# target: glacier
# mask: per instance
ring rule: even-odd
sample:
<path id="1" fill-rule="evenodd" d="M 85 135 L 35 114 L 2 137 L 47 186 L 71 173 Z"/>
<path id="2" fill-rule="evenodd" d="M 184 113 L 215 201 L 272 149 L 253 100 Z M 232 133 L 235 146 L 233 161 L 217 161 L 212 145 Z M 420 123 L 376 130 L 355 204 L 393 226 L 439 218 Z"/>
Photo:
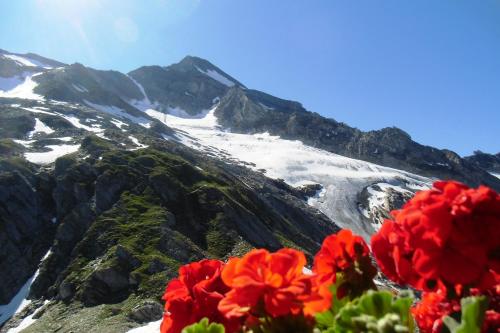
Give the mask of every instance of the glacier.
<path id="1" fill-rule="evenodd" d="M 346 157 L 305 145 L 299 140 L 287 140 L 266 133 L 246 134 L 232 133 L 221 128 L 218 124 L 215 112 L 217 104 L 212 109 L 200 113 L 198 117 L 184 118 L 150 109 L 145 111 L 150 117 L 155 118 L 177 131 L 177 139 L 185 145 L 222 159 L 230 163 L 240 163 L 258 171 L 264 171 L 267 176 L 276 179 L 282 179 L 290 185 L 295 187 L 313 183 L 320 184 L 323 188 L 320 194 L 308 200 L 309 204 L 317 208 L 342 228 L 349 228 L 367 239 L 379 228 L 369 216 L 365 216 L 359 206 L 358 197 L 362 190 L 374 184 L 383 183 L 396 189 L 415 192 L 415 190 L 430 187 L 432 179 L 400 170 Z"/>

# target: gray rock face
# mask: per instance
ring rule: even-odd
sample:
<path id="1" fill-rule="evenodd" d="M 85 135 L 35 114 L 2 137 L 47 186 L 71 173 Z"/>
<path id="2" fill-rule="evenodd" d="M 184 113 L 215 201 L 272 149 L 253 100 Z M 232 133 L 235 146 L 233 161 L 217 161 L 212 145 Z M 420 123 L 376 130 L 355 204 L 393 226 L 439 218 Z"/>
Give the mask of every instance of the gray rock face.
<path id="1" fill-rule="evenodd" d="M 28 112 L 24 111 L 24 112 L 16 110 L 11 108 L 4 108 L 0 114 L 0 138 L 6 138 L 23 139 L 28 132 L 33 130 L 35 125 L 35 118 Z"/>
<path id="2" fill-rule="evenodd" d="M 50 224 L 47 212 L 43 209 L 51 210 L 51 207 L 44 207 L 41 195 L 48 195 L 42 191 L 38 192 L 36 188 L 37 184 L 33 183 L 20 173 L 15 172 L 0 172 L 0 261 L 4 268 L 0 272 L 0 304 L 8 303 L 12 297 L 34 272 L 40 259 L 46 251 L 51 241 L 51 233 L 53 229 Z"/>
<path id="3" fill-rule="evenodd" d="M 150 101 L 157 106 L 157 109 L 167 113 L 176 112 L 177 107 L 194 116 L 204 110 L 208 110 L 214 103 L 215 99 L 224 95 L 229 88 L 228 86 L 214 79 L 205 73 L 216 73 L 238 86 L 244 86 L 233 78 L 212 64 L 205 60 L 195 57 L 188 56 L 178 63 L 167 67 L 153 66 L 148 66 L 142 67 L 129 73 L 129 75 L 142 85 Z"/>
<path id="4" fill-rule="evenodd" d="M 163 315 L 163 308 L 161 304 L 155 301 L 151 300 L 147 300 L 133 308 L 129 315 L 131 319 L 140 323 L 147 322 L 155 321 L 161 319 Z"/>
<path id="5" fill-rule="evenodd" d="M 58 291 L 58 296 L 60 300 L 64 301 L 68 301 L 74 296 L 75 292 L 75 286 L 73 283 L 69 282 L 64 282 L 60 284 Z"/>
<path id="6" fill-rule="evenodd" d="M 135 83 L 126 75 L 116 71 L 105 71 L 95 70 L 77 63 L 65 67 L 61 70 L 48 71 L 33 78 L 38 84 L 34 91 L 50 99 L 80 103 L 86 105 L 96 104 L 103 107 L 107 107 L 114 106 L 133 116 L 148 118 L 148 116 L 139 111 L 129 103 L 133 100 L 142 100 L 144 97 L 141 91 Z"/>
<path id="7" fill-rule="evenodd" d="M 358 197 L 359 207 L 375 228 L 377 230 L 381 227 L 385 219 L 390 219 L 391 218 L 390 212 L 395 209 L 400 209 L 407 201 L 413 197 L 414 192 L 407 189 L 404 191 L 396 190 L 392 187 L 381 188 L 378 184 L 374 184 L 363 190 Z"/>
<path id="8" fill-rule="evenodd" d="M 86 306 L 91 306 L 106 303 L 116 303 L 126 299 L 128 295 L 129 281 L 128 274 L 120 271 L 115 268 L 114 267 L 96 270 L 84 283 L 82 294 L 82 300 Z"/>
<path id="9" fill-rule="evenodd" d="M 297 188 L 297 190 L 303 194 L 304 198 L 305 199 L 313 197 L 317 195 L 319 191 L 321 191 L 323 187 L 321 184 L 306 184 L 308 185 L 304 185 Z"/>
<path id="10" fill-rule="evenodd" d="M 489 172 L 500 174 L 500 153 L 494 154 L 490 154 L 484 153 L 480 151 L 476 151 L 473 155 L 465 157 L 464 159 Z"/>

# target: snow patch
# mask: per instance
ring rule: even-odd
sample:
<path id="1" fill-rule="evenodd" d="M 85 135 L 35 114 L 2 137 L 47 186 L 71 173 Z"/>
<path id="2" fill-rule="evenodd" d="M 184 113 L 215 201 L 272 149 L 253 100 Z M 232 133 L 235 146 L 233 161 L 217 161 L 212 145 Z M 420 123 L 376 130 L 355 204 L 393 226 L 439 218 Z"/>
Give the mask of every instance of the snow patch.
<path id="1" fill-rule="evenodd" d="M 142 94 L 144 99 L 140 100 L 136 100 L 136 99 L 129 100 L 129 104 L 130 104 L 140 110 L 143 111 L 152 107 L 152 104 L 147 95 L 142 85 L 134 79 L 131 77 L 127 75 L 128 78 L 135 84 Z"/>
<path id="2" fill-rule="evenodd" d="M 32 143 L 36 142 L 36 140 L 20 140 L 14 139 L 13 141 L 26 147 L 30 147 Z"/>
<path id="3" fill-rule="evenodd" d="M 47 152 L 29 152 L 24 154 L 25 158 L 29 161 L 36 164 L 48 164 L 54 162 L 58 158 L 65 155 L 78 151 L 80 145 L 51 145 L 45 146 L 51 150 Z"/>
<path id="4" fill-rule="evenodd" d="M 200 119 L 205 118 L 209 110 L 205 110 L 200 112 L 199 113 L 194 115 L 190 114 L 181 108 L 179 107 L 168 107 L 168 114 L 175 117 L 179 118 L 196 119 Z M 151 110 L 153 109 L 147 109 L 146 112 Z"/>
<path id="5" fill-rule="evenodd" d="M 18 333 L 30 326 L 35 322 L 38 320 L 33 317 L 47 304 L 51 302 L 45 299 L 44 304 L 43 304 L 34 311 L 33 312 L 33 313 L 26 317 L 21 321 L 17 327 L 9 329 L 6 333 Z"/>
<path id="6" fill-rule="evenodd" d="M 80 119 L 73 115 L 66 115 L 58 113 L 57 114 L 57 115 L 65 119 L 71 123 L 74 127 L 80 128 L 91 132 L 97 133 L 101 133 L 105 130 L 101 128 L 100 127 L 100 126 L 95 124 L 91 126 L 88 126 L 81 123 Z"/>
<path id="7" fill-rule="evenodd" d="M 22 109 L 33 113 L 37 113 L 50 115 L 54 115 L 55 114 L 50 112 L 44 111 L 43 110 L 47 108 L 43 108 L 42 110 L 42 107 L 35 107 L 31 108 L 27 107 L 23 107 Z"/>
<path id="8" fill-rule="evenodd" d="M 15 314 L 20 312 L 27 306 L 31 303 L 31 300 L 26 299 L 29 293 L 31 285 L 40 273 L 40 269 L 37 270 L 32 277 L 28 279 L 15 296 L 11 300 L 8 304 L 0 305 L 0 325 L 1 325 Z M 51 253 L 51 250 L 49 250 L 40 261 L 39 268 Z"/>
<path id="9" fill-rule="evenodd" d="M 72 87 L 79 92 L 83 93 L 87 93 L 89 91 L 86 88 L 80 85 L 74 84 L 72 84 Z"/>
<path id="10" fill-rule="evenodd" d="M 34 130 L 28 133 L 28 137 L 31 138 L 32 138 L 35 133 L 43 133 L 50 134 L 54 132 L 54 130 L 41 121 L 39 118 L 35 118 L 35 125 Z"/>
<path id="11" fill-rule="evenodd" d="M 489 172 L 491 175 L 495 177 L 500 179 L 500 173 L 497 173 Z"/>
<path id="12" fill-rule="evenodd" d="M 258 104 L 266 110 L 268 111 L 275 110 L 275 108 L 273 107 L 268 106 L 260 102 Z"/>
<path id="13" fill-rule="evenodd" d="M 131 135 L 127 137 L 138 147 L 131 150 L 135 150 L 143 148 L 147 148 L 148 146 L 141 143 L 140 143 L 138 139 L 133 136 L 132 137 Z"/>
<path id="14" fill-rule="evenodd" d="M 115 125 L 117 127 L 123 131 L 126 131 L 122 128 L 125 126 L 129 126 L 126 123 L 116 119 L 112 119 L 114 120 L 111 120 L 111 123 Z"/>
<path id="15" fill-rule="evenodd" d="M 8 58 L 14 61 L 19 65 L 22 66 L 37 67 L 41 67 L 47 69 L 52 69 L 53 67 L 49 65 L 28 57 L 10 54 L 3 54 L 3 57 Z"/>
<path id="16" fill-rule="evenodd" d="M 103 105 L 93 103 L 88 101 L 84 99 L 84 103 L 90 107 L 102 112 L 115 116 L 117 116 L 121 118 L 125 118 L 144 127 L 149 128 L 150 122 L 146 119 L 142 117 L 137 117 L 127 113 L 122 109 L 115 106 Z"/>
<path id="17" fill-rule="evenodd" d="M 45 98 L 38 94 L 34 93 L 34 90 L 38 84 L 31 79 L 34 77 L 42 73 L 32 74 L 25 72 L 21 76 L 17 76 L 13 78 L 7 78 L 7 80 L 3 79 L 0 83 L 0 97 L 13 98 L 19 98 L 37 100 L 42 100 Z M 3 89 L 4 84 L 6 88 L 10 86 L 10 89 L 6 90 Z"/>
<path id="18" fill-rule="evenodd" d="M 162 320 L 158 320 L 158 321 L 151 322 L 143 326 L 132 329 L 126 332 L 127 333 L 155 333 L 160 331 L 160 327 Z"/>
<path id="19" fill-rule="evenodd" d="M 215 70 L 211 69 L 206 70 L 206 71 L 196 66 L 195 66 L 198 71 L 221 83 L 229 87 L 231 87 L 235 85 L 235 83 Z"/>

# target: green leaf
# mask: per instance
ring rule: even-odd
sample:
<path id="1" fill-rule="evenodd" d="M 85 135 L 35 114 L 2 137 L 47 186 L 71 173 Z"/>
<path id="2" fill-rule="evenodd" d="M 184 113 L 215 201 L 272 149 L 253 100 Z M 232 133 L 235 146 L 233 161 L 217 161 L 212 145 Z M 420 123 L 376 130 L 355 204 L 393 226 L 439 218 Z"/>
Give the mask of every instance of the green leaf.
<path id="1" fill-rule="evenodd" d="M 318 328 L 325 330 L 333 325 L 335 320 L 335 316 L 344 306 L 350 302 L 349 297 L 345 297 L 340 300 L 337 296 L 337 290 L 339 286 L 343 283 L 343 274 L 337 274 L 336 278 L 336 282 L 329 287 L 330 291 L 332 295 L 332 300 L 330 309 L 322 313 L 316 314 L 315 317 L 316 323 Z"/>
<path id="2" fill-rule="evenodd" d="M 443 321 L 451 333 L 480 333 L 482 325 L 484 320 L 484 316 L 487 309 L 488 303 L 488 299 L 483 296 L 473 297 L 462 298 L 461 303 L 461 317 L 460 322 L 449 316 L 444 317 Z"/>
<path id="3" fill-rule="evenodd" d="M 412 302 L 412 297 L 407 296 L 403 297 L 395 297 L 390 292 L 384 291 L 376 291 L 370 290 L 361 296 L 344 305 L 337 312 L 334 316 L 333 321 L 323 332 L 332 333 L 349 333 L 356 332 L 379 333 L 410 333 L 414 331 L 414 326 L 413 319 L 410 314 L 410 309 Z"/>
<path id="4" fill-rule="evenodd" d="M 391 312 L 392 308 L 392 304 L 393 296 L 391 293 L 382 291 L 378 292 L 370 291 L 360 297 L 359 302 L 359 308 L 362 313 L 371 315 L 377 318 L 380 318 L 387 313 Z"/>
<path id="5" fill-rule="evenodd" d="M 410 309 L 413 303 L 413 295 L 410 293 L 408 296 L 396 298 L 392 304 L 392 308 L 394 313 L 398 313 L 400 317 L 403 324 L 407 326 L 410 330 L 410 332 L 413 332 L 415 328 L 415 325 L 413 317 L 410 312 Z"/>
<path id="6" fill-rule="evenodd" d="M 182 330 L 182 333 L 225 333 L 225 329 L 223 325 L 215 323 L 210 323 L 209 325 L 209 320 L 206 318 L 204 318 L 199 322 L 186 327 Z"/>
<path id="7" fill-rule="evenodd" d="M 329 310 L 322 313 L 316 314 L 315 318 L 317 326 L 320 327 L 329 327 L 333 325 L 335 318 L 335 317 L 332 311 L 330 310 Z"/>

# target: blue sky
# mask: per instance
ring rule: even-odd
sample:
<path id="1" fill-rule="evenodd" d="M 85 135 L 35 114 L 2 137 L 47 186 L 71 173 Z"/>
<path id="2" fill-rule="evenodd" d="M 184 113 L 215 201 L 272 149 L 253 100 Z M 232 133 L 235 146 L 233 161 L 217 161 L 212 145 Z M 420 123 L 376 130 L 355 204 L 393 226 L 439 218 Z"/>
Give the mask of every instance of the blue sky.
<path id="1" fill-rule="evenodd" d="M 68 63 L 79 62 L 98 69 L 114 69 L 126 72 L 143 65 L 154 64 L 167 65 L 178 61 L 188 54 L 206 58 L 248 86 L 284 98 L 300 101 L 307 109 L 364 130 L 371 130 L 395 125 L 405 130 L 418 142 L 440 148 L 449 148 L 463 155 L 478 149 L 495 153 L 500 151 L 500 1 L 496 0 L 346 1 L 204 0 L 21 0 L 0 2 L 0 48 L 15 52 L 33 52 Z"/>

